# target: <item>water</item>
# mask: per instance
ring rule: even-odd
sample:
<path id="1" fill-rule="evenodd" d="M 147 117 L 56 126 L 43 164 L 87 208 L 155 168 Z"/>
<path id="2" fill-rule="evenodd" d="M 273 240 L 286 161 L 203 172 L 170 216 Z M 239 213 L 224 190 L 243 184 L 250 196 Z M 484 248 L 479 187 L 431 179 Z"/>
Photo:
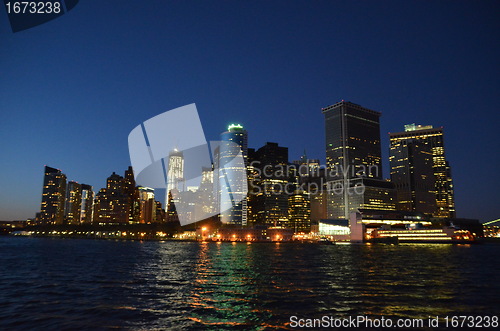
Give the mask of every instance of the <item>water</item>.
<path id="1" fill-rule="evenodd" d="M 291 315 L 309 318 L 320 318 L 325 315 L 337 317 L 364 315 L 392 318 L 425 318 L 438 315 L 498 315 L 500 308 L 498 276 L 500 272 L 498 261 L 500 245 L 455 246 L 451 245 L 345 245 L 249 244 L 178 242 L 146 242 L 10 237 L 0 237 L 0 329 L 87 329 L 91 330 L 112 328 L 141 330 L 162 329 L 242 329 L 287 328 Z"/>

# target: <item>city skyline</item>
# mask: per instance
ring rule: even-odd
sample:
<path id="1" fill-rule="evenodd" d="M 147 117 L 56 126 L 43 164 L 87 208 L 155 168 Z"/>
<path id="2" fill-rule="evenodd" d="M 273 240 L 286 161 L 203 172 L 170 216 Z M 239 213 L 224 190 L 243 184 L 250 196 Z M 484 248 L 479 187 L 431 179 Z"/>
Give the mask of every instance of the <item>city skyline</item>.
<path id="1" fill-rule="evenodd" d="M 447 157 L 452 165 L 458 217 L 480 218 L 483 222 L 496 218 L 497 199 L 488 189 L 498 185 L 498 178 L 478 179 L 469 174 L 494 173 L 498 160 L 495 109 L 499 101 L 496 59 L 500 50 L 495 40 L 499 25 L 493 13 L 498 11 L 498 3 L 486 2 L 476 5 L 461 2 L 445 5 L 416 3 L 384 5 L 367 4 L 363 9 L 351 4 L 319 3 L 316 7 L 298 3 L 275 2 L 255 8 L 243 3 L 229 5 L 222 11 L 200 3 L 202 14 L 194 14 L 187 5 L 170 3 L 157 6 L 129 4 L 118 7 L 103 3 L 98 12 L 93 4 L 82 3 L 62 18 L 13 35 L 5 19 L 0 27 L 3 41 L 0 68 L 5 74 L 0 84 L 1 130 L 1 181 L 11 189 L 0 191 L 0 220 L 31 218 L 39 210 L 43 164 L 63 168 L 68 178 L 100 188 L 113 170 L 126 168 L 130 163 L 126 149 L 126 136 L 134 125 L 162 111 L 192 102 L 199 104 L 207 138 L 216 140 L 221 128 L 232 122 L 240 122 L 249 130 L 249 146 L 263 146 L 268 140 L 290 148 L 290 159 L 298 159 L 305 148 L 309 157 L 324 160 L 321 108 L 344 99 L 382 112 L 381 136 L 384 177 L 389 178 L 388 132 L 400 132 L 403 125 L 412 123 L 431 124 L 445 129 Z M 136 17 L 138 25 L 130 25 L 129 17 Z M 332 13 L 347 13 L 332 19 Z M 409 28 L 395 30 L 394 25 Z M 362 21 L 365 29 L 357 28 Z"/>
<path id="2" fill-rule="evenodd" d="M 62 0 L 26 2 L 6 0 L 0 8 L 0 157 L 0 293 L 4 309 L 0 310 L 0 329 L 120 329 L 159 330 L 340 328 L 387 329 L 495 328 L 499 326 L 500 221 L 498 185 L 500 80 L 500 1 L 342 0 L 203 1 L 125 0 L 94 1 Z"/>
<path id="3" fill-rule="evenodd" d="M 299 160 L 288 161 L 288 147 L 278 147 L 279 143 L 269 142 L 257 149 L 248 147 L 248 133 L 242 125 L 233 123 L 228 126 L 227 131 L 221 133 L 221 140 L 234 143 L 235 151 L 231 151 L 222 144 L 221 149 L 216 151 L 215 159 L 220 160 L 211 165 L 219 167 L 225 157 L 236 157 L 235 153 L 242 152 L 249 171 L 248 181 L 252 181 L 252 162 L 258 162 L 258 167 L 266 166 L 277 167 L 305 164 L 309 167 L 309 162 L 313 162 L 315 167 L 324 167 L 326 174 L 320 175 L 321 179 L 325 176 L 327 208 L 325 210 L 327 219 L 348 219 L 350 212 L 363 208 L 371 208 L 385 210 L 413 211 L 426 213 L 431 217 L 455 217 L 453 195 L 454 195 L 450 167 L 444 156 L 444 150 L 443 127 L 435 128 L 431 125 L 405 124 L 405 132 L 390 133 L 390 154 L 389 158 L 390 178 L 384 178 L 381 171 L 383 162 L 380 152 L 380 124 L 379 119 L 382 114 L 349 101 L 342 100 L 321 110 L 325 116 L 326 156 L 326 161 L 323 165 L 315 159 L 307 159 L 306 150 Z M 114 172 L 107 179 L 107 186 L 98 191 L 93 191 L 92 186 L 68 179 L 60 169 L 45 166 L 45 173 L 41 205 L 41 211 L 36 213 L 35 217 L 28 217 L 45 223 L 50 217 L 43 216 L 50 213 L 45 210 L 52 201 L 53 197 L 46 198 L 51 186 L 55 186 L 56 205 L 61 204 L 59 196 L 64 197 L 62 206 L 56 206 L 56 216 L 52 216 L 53 224 L 83 224 L 84 215 L 89 214 L 80 208 L 87 203 L 85 198 L 89 191 L 91 197 L 96 196 L 95 204 L 99 204 L 99 195 L 110 188 L 110 178 L 114 183 L 116 175 L 120 181 L 125 181 L 125 195 L 137 194 L 138 204 L 142 204 L 142 199 L 138 199 L 142 190 L 147 189 L 152 191 L 153 209 L 162 208 L 164 213 L 169 210 L 171 196 L 167 196 L 167 192 L 176 187 L 178 179 L 182 180 L 183 162 L 182 151 L 175 149 L 169 153 L 168 185 L 166 190 L 147 188 L 135 182 L 132 166 L 128 166 L 123 178 Z M 434 175 L 438 178 L 444 176 L 444 182 L 451 186 L 439 189 L 438 186 L 443 186 L 440 180 L 436 180 L 436 198 L 431 197 L 430 202 L 434 201 L 441 210 L 448 204 L 447 200 L 451 199 L 451 213 L 446 212 L 440 216 L 427 208 L 417 207 L 414 202 L 412 207 L 406 206 L 408 201 L 401 202 L 400 194 L 404 195 L 403 200 L 408 200 L 405 190 L 400 191 L 401 187 L 406 188 L 408 183 L 401 186 L 401 177 L 394 177 L 394 170 L 402 167 L 393 161 L 396 155 L 400 158 L 406 156 L 406 164 L 402 176 L 410 169 L 416 169 L 417 173 L 410 172 L 410 176 L 423 176 Z M 244 206 L 235 207 L 228 209 L 222 205 L 232 204 L 224 200 L 219 201 L 220 219 L 223 224 L 235 224 L 247 225 L 247 206 L 250 196 L 256 193 L 249 192 L 249 197 L 244 199 Z M 293 225 L 294 221 L 288 218 L 289 213 L 293 213 L 292 209 L 279 207 L 286 216 L 275 217 L 265 216 L 264 221 L 257 221 L 259 213 L 266 212 L 263 204 L 261 212 L 254 212 L 252 225 L 262 224 L 287 227 Z M 342 182 L 342 187 L 355 187 L 354 182 L 361 181 L 364 193 L 354 199 L 344 190 L 349 207 L 342 201 L 342 195 L 333 194 L 332 183 Z M 142 210 L 132 208 L 127 219 L 130 221 L 143 223 Z M 407 156 L 416 153 L 429 154 L 425 161 L 415 158 L 418 162 Z M 180 158 L 180 168 L 175 170 L 170 169 L 173 157 Z M 291 200 L 302 192 L 285 193 L 285 200 Z M 379 206 L 380 202 L 375 205 L 371 205 L 372 199 L 389 199 Z M 155 196 L 161 196 L 164 190 L 164 205 L 159 201 L 155 200 Z M 274 201 L 281 194 L 268 192 Z M 75 207 L 75 195 L 81 204 Z M 205 199 L 204 194 L 201 190 L 199 198 Z M 223 181 L 219 180 L 218 186 L 224 187 Z M 357 174 L 360 168 L 364 169 L 362 175 Z M 444 201 L 440 204 L 440 196 L 444 196 Z M 403 150 L 401 151 L 400 142 L 404 142 Z M 394 147 L 398 147 L 398 155 L 394 151 Z M 332 212 L 332 208 L 338 208 L 338 212 Z M 372 165 L 376 168 L 374 174 L 371 169 Z M 434 187 L 427 192 L 423 193 L 433 193 Z M 97 213 L 97 218 L 91 222 L 98 222 L 99 217 Z M 353 171 L 342 172 L 353 167 Z M 367 125 L 370 127 L 368 131 L 363 127 Z M 85 186 L 87 194 L 82 195 Z M 425 148 L 420 147 L 423 143 L 427 144 Z M 415 200 L 415 190 L 413 186 L 413 195 Z M 158 222 L 153 216 L 152 222 Z M 159 222 L 168 222 L 168 218 Z M 338 174 L 331 178 L 333 172 Z M 439 166 L 437 170 L 433 170 L 435 166 Z M 391 197 L 384 198 L 387 193 Z M 410 153 L 406 148 L 412 148 Z M 417 179 L 412 177 L 412 183 Z M 324 187 L 319 189 L 323 193 Z M 240 189 L 236 189 L 241 195 Z M 313 174 L 318 173 L 313 170 Z M 54 175 L 56 180 L 54 185 Z M 311 208 L 309 204 L 309 214 Z M 262 173 L 263 169 L 258 172 Z"/>
<path id="4" fill-rule="evenodd" d="M 203 220 L 199 211 L 213 208 L 212 192 L 216 193 L 218 219 L 223 224 L 246 226 L 271 226 L 305 230 L 310 228 L 313 222 L 329 220 L 349 220 L 352 212 L 408 212 L 436 219 L 455 219 L 454 192 L 450 166 L 445 154 L 443 129 L 413 124 L 404 125 L 406 131 L 390 134 L 390 158 L 391 178 L 384 180 L 381 174 L 380 113 L 348 101 L 343 100 L 321 110 L 325 116 L 325 149 L 328 163 L 321 165 L 319 160 L 307 158 L 305 151 L 299 160 L 288 161 L 288 148 L 269 141 L 258 149 L 248 147 L 248 133 L 241 124 L 231 124 L 221 135 L 220 146 L 215 149 L 213 163 L 210 168 L 202 167 L 203 180 L 200 186 L 180 187 L 178 181 L 184 181 L 183 151 L 176 148 L 169 152 L 164 205 L 154 199 L 158 192 L 135 180 L 133 169 L 129 166 L 123 178 L 114 172 L 107 180 L 107 185 L 96 194 L 93 223 L 132 223 L 178 222 L 176 210 L 182 209 L 188 223 Z M 90 203 L 82 190 L 86 186 L 94 194 L 91 186 L 69 180 L 61 170 L 45 166 L 45 170 L 41 209 L 36 218 L 37 222 L 57 224 L 84 224 L 83 217 L 89 213 L 80 208 Z M 324 218 L 315 219 L 311 212 L 325 195 Z M 146 205 L 142 196 L 148 189 L 150 204 Z M 150 214 L 150 220 L 145 222 L 143 214 Z M 245 197 L 241 202 L 237 196 Z M 172 199 L 173 192 L 178 198 Z M 219 179 L 213 183 L 214 176 Z"/>
<path id="5" fill-rule="evenodd" d="M 368 192 L 374 188 L 373 197 L 381 198 L 380 197 L 381 192 L 378 192 L 379 188 L 383 190 L 388 189 L 393 192 L 394 197 L 391 197 L 391 202 L 393 198 L 394 207 L 388 207 L 387 210 L 401 210 L 416 211 L 425 212 L 425 207 L 423 211 L 418 208 L 414 206 L 412 207 L 399 207 L 398 199 L 396 197 L 396 193 L 397 189 L 393 186 L 388 186 L 388 184 L 396 184 L 400 179 L 396 178 L 396 182 L 394 182 L 393 176 L 392 172 L 394 171 L 391 159 L 394 157 L 392 150 L 394 147 L 395 140 L 396 142 L 414 139 L 421 139 L 417 141 L 425 141 L 425 139 L 429 139 L 428 136 L 432 137 L 439 136 L 433 139 L 438 139 L 437 145 L 440 146 L 439 156 L 444 155 L 443 146 L 444 146 L 443 135 L 443 127 L 435 128 L 431 125 L 424 126 L 413 123 L 404 125 L 405 131 L 396 133 L 389 133 L 390 137 L 390 146 L 391 152 L 389 157 L 388 164 L 389 168 L 391 168 L 391 175 L 388 179 L 379 174 L 380 169 L 385 162 L 380 158 L 379 154 L 377 154 L 377 150 L 380 149 L 380 142 L 375 138 L 374 142 L 376 146 L 372 152 L 376 153 L 374 157 L 370 155 L 370 146 L 364 146 L 368 148 L 364 150 L 361 148 L 364 151 L 360 154 L 354 154 L 355 157 L 347 156 L 345 151 L 338 155 L 341 155 L 340 160 L 345 159 L 344 164 L 340 165 L 340 169 L 348 168 L 352 166 L 356 169 L 360 166 L 368 169 L 374 162 L 377 169 L 375 174 L 369 172 L 360 177 L 363 178 L 362 185 L 364 186 L 364 190 Z M 326 149 L 327 161 L 322 166 L 321 162 L 315 166 L 319 168 L 323 167 L 327 170 L 327 174 L 331 174 L 337 171 L 332 170 L 335 166 L 336 170 L 338 166 L 338 156 L 335 157 L 334 162 L 329 160 L 328 156 L 332 149 L 332 144 L 328 143 L 334 141 L 332 137 L 329 138 L 326 132 L 331 131 L 332 125 L 332 119 L 331 115 L 332 109 L 336 109 L 338 111 L 343 111 L 335 117 L 337 122 L 339 117 L 346 118 L 345 120 L 350 117 L 352 117 L 351 121 L 354 120 L 355 122 L 351 122 L 351 124 L 343 124 L 339 126 L 344 127 L 345 132 L 350 131 L 349 134 L 345 133 L 341 130 L 337 133 L 337 137 L 335 141 L 339 139 L 343 140 L 358 139 L 353 137 L 360 135 L 367 135 L 367 140 L 365 142 L 375 137 L 369 135 L 378 135 L 379 127 L 378 119 L 381 115 L 381 113 L 376 112 L 351 102 L 343 100 L 328 107 L 322 108 L 322 112 L 326 115 L 325 120 L 326 125 L 325 134 L 327 136 L 326 145 Z M 106 189 L 106 186 L 100 190 L 96 188 L 94 191 L 92 185 L 85 184 L 81 184 L 77 181 L 70 179 L 59 169 L 45 166 L 45 176 L 42 195 L 41 208 L 41 212 L 36 212 L 36 218 L 40 213 L 40 221 L 46 222 L 44 215 L 45 214 L 44 209 L 47 204 L 46 198 L 43 197 L 47 195 L 46 191 L 49 186 L 54 186 L 54 183 L 51 182 L 54 176 L 59 182 L 56 182 L 56 196 L 60 195 L 65 196 L 65 200 L 62 207 L 57 207 L 57 211 L 56 213 L 61 215 L 52 217 L 55 224 L 62 224 L 63 222 L 66 224 L 78 224 L 83 223 L 83 220 L 77 221 L 81 218 L 83 218 L 86 213 L 79 206 L 77 210 L 75 210 L 73 198 L 75 193 L 79 198 L 83 206 L 85 204 L 82 193 L 82 189 L 84 186 L 88 192 L 89 190 L 91 198 L 92 196 L 96 196 L 96 203 L 98 203 L 99 197 L 99 193 Z M 237 147 L 238 152 L 240 147 L 241 147 L 246 160 L 248 153 L 248 149 L 250 149 L 253 156 L 251 160 L 245 161 L 250 168 L 251 162 L 257 162 L 261 166 L 266 165 L 266 163 L 270 162 L 269 164 L 273 167 L 285 165 L 300 165 L 301 162 L 305 162 L 307 163 L 311 161 L 315 162 L 318 160 L 312 159 L 308 159 L 305 154 L 305 149 L 303 154 L 299 160 L 291 161 L 288 160 L 288 147 L 279 147 L 278 145 L 279 143 L 270 142 L 266 142 L 266 144 L 258 149 L 257 152 L 261 152 L 263 155 L 256 153 L 256 148 L 248 148 L 248 133 L 241 124 L 233 124 L 235 123 L 229 125 L 227 131 L 221 132 L 221 137 L 222 141 L 227 140 L 237 144 L 233 147 Z M 153 198 L 152 200 L 156 203 L 160 203 L 162 208 L 165 210 L 167 210 L 169 200 L 166 195 L 162 200 L 164 201 L 164 205 L 159 201 L 155 200 L 155 196 L 159 196 L 161 197 L 164 190 L 160 189 L 153 189 L 142 186 L 138 183 L 135 187 L 135 181 L 132 170 L 132 166 L 128 166 L 128 168 L 125 172 L 125 177 L 119 176 L 113 171 L 110 177 L 107 178 L 107 188 L 109 188 L 110 179 L 117 175 L 121 180 L 126 180 L 134 182 L 133 186 L 138 190 L 136 194 L 140 194 L 141 190 L 148 189 L 146 190 L 151 190 Z M 342 211 L 345 207 L 346 209 L 345 216 L 338 216 L 343 213 L 341 211 L 339 215 L 334 214 L 330 211 L 329 206 L 326 210 L 327 214 L 326 213 L 327 218 L 332 219 L 336 219 L 341 218 L 348 219 L 349 212 L 352 211 L 352 206 L 358 204 L 362 208 L 367 208 L 368 204 L 363 206 L 363 202 L 352 202 L 349 200 L 350 209 L 344 206 L 340 198 L 331 192 L 325 191 L 326 195 L 327 193 L 327 200 L 332 199 L 334 200 L 336 205 L 338 204 L 343 205 L 339 207 Z M 367 112 L 373 114 L 377 117 L 377 122 L 376 127 L 372 133 L 368 134 L 362 130 L 362 126 L 360 127 L 365 120 L 360 121 L 363 112 Z M 234 216 L 232 216 L 227 219 L 224 219 L 228 216 L 223 216 L 228 213 L 232 214 L 234 212 L 230 210 L 226 210 L 221 204 L 220 208 L 225 211 L 221 213 L 221 222 L 229 224 L 236 224 L 247 225 L 246 207 L 248 198 L 246 198 L 244 202 L 245 202 L 244 212 L 243 215 L 236 216 L 236 219 L 243 217 L 242 223 L 233 220 Z M 347 172 L 347 179 L 342 178 L 342 175 L 340 175 L 341 180 L 347 180 L 348 182 L 354 180 L 355 181 L 360 179 L 359 175 L 355 175 L 355 171 L 351 172 Z M 424 171 L 422 172 L 428 171 L 428 167 L 424 165 L 424 162 L 420 162 L 418 166 L 413 165 L 411 160 L 410 162 L 411 168 L 415 167 L 419 172 Z M 273 223 L 275 226 L 278 224 L 282 226 L 286 226 L 293 223 L 291 220 L 287 220 L 287 222 L 282 224 L 278 222 L 274 221 L 270 223 L 266 220 L 264 224 L 269 224 Z M 170 160 L 174 155 L 181 155 L 182 159 L 182 151 L 177 151 L 179 150 L 175 149 L 171 151 L 169 156 Z M 176 179 L 179 175 L 178 173 L 170 174 L 171 170 L 169 169 L 169 173 L 168 178 L 172 178 Z M 446 169 L 441 171 L 446 171 L 447 175 L 448 177 L 450 171 L 450 166 L 446 160 Z M 298 192 L 294 192 L 294 194 L 288 194 L 286 199 L 292 198 L 297 196 Z M 357 117 L 353 115 L 348 115 L 353 111 L 361 111 Z M 283 152 L 277 152 L 281 149 L 286 150 L 286 157 L 279 155 Z M 269 156 L 268 157 L 264 149 L 268 149 L 271 148 Z M 72 219 L 74 218 L 73 214 L 78 214 L 78 220 L 74 221 Z M 353 183 L 347 184 L 344 182 L 343 187 L 353 186 Z M 365 157 L 373 158 L 372 163 L 368 162 L 370 160 L 364 160 Z M 453 211 L 450 215 L 444 216 L 440 217 L 454 217 L 455 215 Z M 451 189 L 451 200 L 453 204 L 453 189 Z M 326 175 L 325 182 L 326 184 L 329 180 L 329 175 Z M 449 177 L 445 180 L 451 183 L 452 179 Z M 283 211 L 287 214 L 291 211 L 287 208 L 287 209 Z M 427 152 L 432 155 L 429 150 L 425 149 L 423 153 Z M 280 196 L 275 193 L 271 193 L 271 196 Z M 218 152 L 216 153 L 220 153 L 220 157 L 224 158 L 223 153 Z M 263 222 L 259 222 L 255 223 L 255 219 L 252 224 L 259 224 Z M 66 182 L 59 183 L 62 178 Z M 427 211 L 429 215 L 434 214 L 430 211 Z M 34 217 L 30 217 L 27 219 L 35 219 L 35 215 Z M 73 192 L 75 191 L 75 185 L 77 189 L 77 193 Z M 436 146 L 436 143 L 432 143 L 432 146 Z M 334 182 L 339 180 L 335 177 Z M 359 123 L 353 125 L 357 120 Z M 374 177 L 377 179 L 370 179 L 370 177 Z M 52 201 L 49 197 L 48 202 L 51 202 Z M 169 162 L 169 168 L 170 168 L 171 159 Z M 363 141 L 359 147 L 363 146 Z M 387 208 L 381 208 L 381 210 L 385 210 Z M 94 222 L 98 221 L 95 218 L 93 221 Z M 229 154 L 226 156 L 230 156 L 233 154 Z M 252 180 L 250 176 L 248 180 Z M 49 185 L 47 185 L 47 181 L 49 181 Z M 60 186 L 64 186 L 61 190 Z M 168 188 L 165 192 L 169 192 Z M 354 144 L 358 143 L 355 140 Z M 111 180 L 116 182 L 116 179 Z M 385 184 L 383 185 L 379 187 L 380 184 Z M 398 190 L 398 195 L 401 194 Z M 132 215 L 129 219 L 132 220 Z M 432 165 L 431 167 L 431 174 L 432 172 Z M 253 194 L 249 192 L 249 195 Z M 331 198 L 328 198 L 330 194 Z M 455 208 L 454 204 L 452 208 Z M 60 204 L 59 200 L 57 203 Z M 421 136 L 424 138 L 419 138 Z M 356 148 L 354 146 L 354 151 Z M 273 173 L 275 171 L 270 171 Z M 219 200 L 219 205 L 221 202 Z M 328 201 L 328 206 L 330 203 Z M 239 212 L 241 215 L 241 210 Z M 262 169 L 259 171 L 262 172 Z M 241 209 L 241 205 L 239 208 Z"/>

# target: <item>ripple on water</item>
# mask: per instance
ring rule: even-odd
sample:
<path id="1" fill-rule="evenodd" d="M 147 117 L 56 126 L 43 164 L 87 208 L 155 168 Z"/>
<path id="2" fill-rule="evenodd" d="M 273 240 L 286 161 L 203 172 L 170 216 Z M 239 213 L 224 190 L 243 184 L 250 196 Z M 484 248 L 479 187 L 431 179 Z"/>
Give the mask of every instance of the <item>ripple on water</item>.
<path id="1" fill-rule="evenodd" d="M 339 317 L 362 315 L 415 318 L 451 314 L 496 314 L 500 309 L 497 298 L 499 286 L 495 279 L 500 270 L 498 264 L 494 263 L 500 247 L 491 245 L 465 247 L 446 245 L 410 245 L 388 246 L 338 245 L 334 246 L 279 244 L 230 244 L 159 242 L 131 242 L 88 240 L 63 240 L 40 238 L 8 238 L 0 239 L 0 329 L 104 329 L 108 328 L 135 329 L 271 329 L 286 328 L 291 315 L 318 318 L 324 315 Z"/>

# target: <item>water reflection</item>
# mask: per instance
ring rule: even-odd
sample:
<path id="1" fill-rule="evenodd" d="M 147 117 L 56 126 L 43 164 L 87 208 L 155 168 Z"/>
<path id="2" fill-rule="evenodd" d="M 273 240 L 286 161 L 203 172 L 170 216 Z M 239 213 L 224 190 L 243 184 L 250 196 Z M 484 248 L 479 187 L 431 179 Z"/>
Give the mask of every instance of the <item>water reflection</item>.
<path id="1" fill-rule="evenodd" d="M 191 291 L 190 304 L 193 308 L 191 319 L 202 325 L 236 327 L 250 327 L 260 320 L 265 319 L 264 313 L 255 306 L 257 294 L 255 262 L 250 245 L 240 244 L 228 244 L 202 243 L 198 255 L 198 260 L 195 267 L 196 271 L 196 277 Z"/>
<path id="2" fill-rule="evenodd" d="M 377 245 L 324 245 L 169 242 L 128 242 L 23 238 L 0 239 L 0 329 L 24 328 L 29 329 L 49 328 L 78 329 L 82 328 L 169 329 L 242 329 L 285 328 L 291 315 L 313 318 L 367 315 L 371 316 L 425 318 L 438 315 L 495 315 L 500 309 L 497 297 L 500 287 L 496 280 L 500 270 L 497 260 L 500 246 L 404 245 L 395 246 Z"/>
<path id="3" fill-rule="evenodd" d="M 189 302 L 194 309 L 191 319 L 200 325 L 255 327 L 284 327 L 289 321 L 289 316 L 296 315 L 319 317 L 326 315 L 341 317 L 362 315 L 421 318 L 467 311 L 468 306 L 460 303 L 464 267 L 460 253 L 461 248 L 450 245 L 410 245 L 390 246 L 376 245 L 306 246 L 286 244 L 218 244 L 204 243 L 198 252 L 194 285 Z"/>

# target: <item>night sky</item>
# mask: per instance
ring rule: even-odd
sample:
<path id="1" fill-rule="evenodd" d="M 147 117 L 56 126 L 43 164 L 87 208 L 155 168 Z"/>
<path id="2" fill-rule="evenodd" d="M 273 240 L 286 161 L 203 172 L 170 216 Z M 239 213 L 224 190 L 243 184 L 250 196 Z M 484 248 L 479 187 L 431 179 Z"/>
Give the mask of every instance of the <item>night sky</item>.
<path id="1" fill-rule="evenodd" d="M 128 133 L 144 120 L 170 109 L 196 102 L 208 141 L 217 140 L 230 122 L 242 123 L 249 132 L 249 146 L 258 148 L 269 141 L 288 147 L 290 160 L 298 159 L 305 149 L 309 158 L 325 159 L 323 107 L 345 99 L 382 113 L 381 128 L 385 176 L 388 177 L 388 132 L 402 131 L 405 123 L 444 126 L 447 157 L 452 168 L 458 217 L 477 218 L 483 221 L 499 218 L 499 160 L 500 48 L 500 1 L 217 1 L 82 1 L 71 11 L 55 20 L 22 32 L 12 33 L 4 7 L 0 11 L 0 220 L 33 218 L 40 207 L 44 165 L 60 168 L 72 180 L 92 185 L 97 192 L 114 170 L 122 175 L 130 163 L 127 142 Z"/>

